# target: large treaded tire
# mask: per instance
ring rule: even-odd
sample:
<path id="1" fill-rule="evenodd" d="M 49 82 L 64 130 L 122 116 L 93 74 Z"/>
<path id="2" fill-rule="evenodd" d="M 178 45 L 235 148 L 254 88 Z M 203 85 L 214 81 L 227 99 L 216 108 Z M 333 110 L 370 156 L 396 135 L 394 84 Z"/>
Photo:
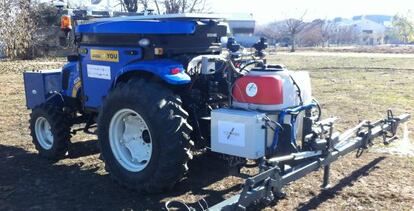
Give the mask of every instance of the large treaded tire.
<path id="1" fill-rule="evenodd" d="M 191 157 L 190 150 L 192 143 L 189 138 L 192 131 L 191 126 L 187 123 L 188 113 L 182 109 L 180 98 L 171 91 L 159 84 L 142 79 L 133 79 L 125 83 L 118 84 L 107 96 L 99 115 L 98 126 L 98 137 L 100 145 L 102 158 L 104 160 L 106 169 L 110 174 L 112 178 L 123 186 L 127 188 L 136 190 L 140 192 L 155 193 L 163 192 L 169 190 L 179 181 L 180 181 L 188 169 L 187 162 Z M 146 167 L 137 172 L 127 171 L 117 160 L 112 152 L 109 137 L 109 128 L 112 117 L 122 109 L 132 109 L 140 115 L 148 126 L 151 135 L 152 147 L 151 157 Z"/>
<path id="2" fill-rule="evenodd" d="M 68 150 L 69 145 L 71 136 L 70 131 L 71 130 L 70 117 L 66 114 L 63 111 L 60 107 L 56 107 L 51 105 L 43 104 L 41 106 L 35 107 L 30 115 L 29 125 L 30 133 L 32 137 L 32 141 L 34 145 L 40 156 L 46 158 L 50 160 L 56 161 L 64 157 Z M 37 119 L 42 117 L 45 118 L 51 126 L 51 130 L 53 137 L 53 143 L 50 149 L 46 149 L 40 144 L 38 139 L 36 135 L 35 127 Z"/>

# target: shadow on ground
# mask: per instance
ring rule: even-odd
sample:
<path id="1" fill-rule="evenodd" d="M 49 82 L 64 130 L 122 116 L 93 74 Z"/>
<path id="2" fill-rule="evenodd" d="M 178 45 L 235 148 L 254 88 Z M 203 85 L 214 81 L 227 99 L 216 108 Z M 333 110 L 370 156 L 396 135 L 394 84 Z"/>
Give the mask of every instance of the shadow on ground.
<path id="1" fill-rule="evenodd" d="M 368 176 L 370 172 L 376 169 L 378 164 L 386 158 L 384 157 L 378 157 L 367 164 L 356 170 L 352 172 L 349 176 L 342 178 L 339 182 L 335 184 L 330 184 L 333 185 L 332 187 L 323 191 L 318 195 L 314 197 L 306 203 L 302 203 L 298 209 L 300 211 L 305 211 L 313 209 L 317 209 L 319 205 L 328 200 L 334 198 L 336 194 L 348 186 L 352 186 L 353 182 L 357 181 L 360 177 Z"/>
<path id="2" fill-rule="evenodd" d="M 32 153 L 26 151 L 20 148 L 2 145 L 0 143 L 0 210 L 162 210 L 164 206 L 163 199 L 179 196 L 184 194 L 207 195 L 206 200 L 211 205 L 224 200 L 223 195 L 240 189 L 240 185 L 236 184 L 229 188 L 219 191 L 208 190 L 203 188 L 209 185 L 221 180 L 228 175 L 228 171 L 220 160 L 202 156 L 194 159 L 190 164 L 191 171 L 187 179 L 181 182 L 169 194 L 143 195 L 123 188 L 113 182 L 107 174 L 98 174 L 99 166 L 84 166 L 87 161 L 79 161 L 62 164 L 49 162 Z M 306 203 L 300 205 L 299 210 L 315 209 L 323 202 L 334 197 L 337 192 L 350 185 L 360 177 L 368 174 L 385 157 L 380 157 L 352 173 L 349 177 L 343 179 L 329 190 L 323 192 Z M 99 153 L 95 139 L 84 142 L 78 142 L 72 145 L 67 159 L 76 159 Z"/>
<path id="3" fill-rule="evenodd" d="M 221 191 L 204 190 L 204 187 L 221 180 L 228 175 L 228 171 L 217 159 L 213 162 L 210 158 L 196 157 L 189 165 L 192 170 L 187 179 L 181 182 L 169 194 L 143 195 L 121 187 L 112 181 L 108 174 L 98 174 L 99 165 L 85 167 L 89 160 L 82 160 L 82 157 L 99 153 L 95 139 L 83 142 L 77 142 L 72 145 L 66 159 L 79 159 L 73 162 L 53 163 L 45 160 L 34 154 L 17 147 L 8 146 L 0 144 L 0 210 L 126 210 L 161 210 L 164 206 L 163 199 L 182 195 L 188 192 L 192 194 L 209 195 L 206 199 L 213 204 L 223 200 L 223 195 L 232 191 L 236 191 L 241 187 L 237 185 Z"/>
<path id="4" fill-rule="evenodd" d="M 317 210 L 320 205 L 328 200 L 333 198 L 342 190 L 346 187 L 352 186 L 355 181 L 362 177 L 369 175 L 371 171 L 372 171 L 379 167 L 377 165 L 386 158 L 382 156 L 375 159 L 363 166 L 358 169 L 353 171 L 352 173 L 345 177 L 339 180 L 338 183 L 330 184 L 333 186 L 328 189 L 321 191 L 319 195 L 315 196 L 308 201 L 303 203 L 300 203 L 296 210 L 301 211 L 313 210 Z M 260 210 L 266 207 L 277 207 L 277 200 L 270 204 L 271 205 L 260 204 L 252 210 Z M 286 196 L 289 197 L 289 195 Z M 289 200 L 289 198 L 286 199 Z"/>

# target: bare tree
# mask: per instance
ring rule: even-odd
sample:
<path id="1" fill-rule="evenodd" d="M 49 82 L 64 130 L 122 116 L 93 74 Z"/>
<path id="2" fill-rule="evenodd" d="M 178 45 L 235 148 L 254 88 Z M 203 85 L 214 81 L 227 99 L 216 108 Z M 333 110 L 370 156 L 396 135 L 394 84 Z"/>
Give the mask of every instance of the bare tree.
<path id="1" fill-rule="evenodd" d="M 297 46 L 298 45 L 309 47 L 317 46 L 321 44 L 323 39 L 322 38 L 322 29 L 323 21 L 319 19 L 317 19 L 309 23 L 304 23 L 304 26 L 302 30 L 298 34 L 296 39 L 298 40 Z"/>
<path id="2" fill-rule="evenodd" d="M 305 24 L 303 20 L 305 15 L 306 15 L 306 11 L 298 18 L 292 18 L 285 20 L 285 30 L 288 34 L 290 38 L 291 44 L 291 52 L 295 52 L 296 41 L 296 37 L 304 28 Z"/>
<path id="3" fill-rule="evenodd" d="M 129 12 L 137 12 L 140 6 L 142 7 L 144 11 L 152 9 L 153 5 L 154 6 L 158 14 L 161 14 L 161 9 L 159 5 L 159 0 L 120 0 L 122 6 Z M 128 6 L 129 4 L 131 8 L 129 11 Z M 132 11 L 133 10 L 135 11 Z"/>
<path id="4" fill-rule="evenodd" d="M 311 22 L 307 23 L 305 23 L 303 30 L 299 33 L 298 34 L 297 39 L 299 43 L 297 44 L 308 46 L 320 46 L 325 47 L 325 44 L 329 46 L 329 42 L 332 38 L 336 31 L 336 24 L 332 21 L 324 20 L 320 19 L 316 19 Z"/>
<path id="5" fill-rule="evenodd" d="M 255 35 L 260 37 L 264 37 L 268 39 L 270 43 L 279 43 L 283 39 L 285 35 L 284 30 L 284 22 L 278 21 L 277 21 L 261 26 L 257 26 L 255 30 Z"/>
<path id="6" fill-rule="evenodd" d="M 322 45 L 322 47 L 325 47 L 326 44 L 329 48 L 330 43 L 328 42 L 331 40 L 335 33 L 337 29 L 337 25 L 336 23 L 332 21 L 324 20 L 321 26 Z"/>
<path id="7" fill-rule="evenodd" d="M 295 52 L 296 42 L 296 37 L 303 29 L 305 25 L 303 21 L 302 20 L 294 19 L 293 18 L 285 21 L 286 28 L 286 32 L 289 34 L 291 45 L 291 52 Z"/>
<path id="8" fill-rule="evenodd" d="M 35 35 L 37 28 L 36 22 L 31 20 L 33 16 L 34 8 L 34 4 L 32 4 L 30 0 L 0 0 L 0 39 L 2 40 L 4 47 L 4 51 L 7 56 L 12 59 L 16 58 L 29 59 L 33 57 Z"/>
<path id="9" fill-rule="evenodd" d="M 207 9 L 207 4 L 208 0 L 119 0 L 120 3 L 125 10 L 129 12 L 137 12 L 141 6 L 144 10 L 148 10 L 155 7 L 157 14 L 166 14 L 187 13 L 204 12 L 209 9 Z"/>
<path id="10" fill-rule="evenodd" d="M 166 15 L 167 14 L 183 13 L 190 12 L 188 13 L 199 12 L 203 12 L 206 10 L 206 6 L 207 0 L 163 0 L 162 3 L 164 6 Z M 155 0 L 156 3 L 157 0 Z"/>
<path id="11" fill-rule="evenodd" d="M 181 7 L 183 3 L 182 4 L 181 0 L 164 0 L 164 3 L 165 11 L 167 14 L 176 13 L 180 13 L 181 11 Z"/>
<path id="12" fill-rule="evenodd" d="M 161 14 L 161 11 L 160 6 L 158 2 L 158 0 L 153 0 L 158 14 Z"/>
<path id="13" fill-rule="evenodd" d="M 131 12 L 137 12 L 138 8 L 138 0 L 119 0 L 122 6 L 126 11 Z"/>
<path id="14" fill-rule="evenodd" d="M 354 44 L 358 42 L 359 40 L 359 34 L 353 26 L 341 26 L 336 29 L 332 39 L 334 39 L 335 43 L 338 44 Z"/>
<path id="15" fill-rule="evenodd" d="M 141 6 L 142 4 L 142 6 L 144 10 L 148 10 L 150 7 L 150 0 L 138 0 L 138 2 Z"/>

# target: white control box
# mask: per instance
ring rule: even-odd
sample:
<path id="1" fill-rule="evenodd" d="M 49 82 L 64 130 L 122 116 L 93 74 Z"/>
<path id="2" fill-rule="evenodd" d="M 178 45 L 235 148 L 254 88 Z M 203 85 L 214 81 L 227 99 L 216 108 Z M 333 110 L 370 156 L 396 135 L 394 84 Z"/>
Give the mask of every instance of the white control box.
<path id="1" fill-rule="evenodd" d="M 265 122 L 264 120 L 265 114 L 257 112 L 232 109 L 218 109 L 211 112 L 211 147 L 212 151 L 229 155 L 237 156 L 252 159 L 262 158 L 265 154 L 266 136 Z"/>

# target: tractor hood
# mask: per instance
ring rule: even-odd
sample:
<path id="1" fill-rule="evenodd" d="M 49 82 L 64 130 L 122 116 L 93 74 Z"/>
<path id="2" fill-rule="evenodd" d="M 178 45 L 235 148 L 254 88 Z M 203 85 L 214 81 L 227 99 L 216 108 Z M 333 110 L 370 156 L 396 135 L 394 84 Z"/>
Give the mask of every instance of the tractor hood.
<path id="1" fill-rule="evenodd" d="M 168 15 L 157 15 L 139 16 L 121 17 L 109 18 L 93 19 L 89 21 L 89 23 L 80 25 L 76 28 L 78 33 L 106 33 L 129 34 L 134 34 L 138 33 L 143 34 L 191 34 L 195 33 L 196 28 L 199 23 L 214 22 L 220 22 L 225 19 L 217 15 L 209 14 L 170 14 Z"/>
<path id="2" fill-rule="evenodd" d="M 220 39 L 227 35 L 227 25 L 221 22 L 217 19 L 205 18 L 173 18 L 147 19 L 138 16 L 138 17 L 109 18 L 105 19 L 99 19 L 89 23 L 80 25 L 76 29 L 76 33 L 80 42 L 81 46 L 143 47 L 139 45 L 139 40 L 146 38 L 150 41 L 150 45 L 144 47 L 145 55 L 150 57 L 146 59 L 154 58 L 151 56 L 154 48 L 162 48 L 165 56 L 171 56 L 183 54 L 196 54 L 221 53 L 221 48 Z"/>
<path id="3" fill-rule="evenodd" d="M 179 34 L 194 34 L 197 24 L 195 21 L 191 21 L 157 20 L 129 20 L 117 19 L 113 20 L 107 19 L 104 21 L 100 21 L 92 23 L 84 24 L 78 26 L 76 32 L 82 34 L 86 33 L 90 33 L 115 34 Z"/>

